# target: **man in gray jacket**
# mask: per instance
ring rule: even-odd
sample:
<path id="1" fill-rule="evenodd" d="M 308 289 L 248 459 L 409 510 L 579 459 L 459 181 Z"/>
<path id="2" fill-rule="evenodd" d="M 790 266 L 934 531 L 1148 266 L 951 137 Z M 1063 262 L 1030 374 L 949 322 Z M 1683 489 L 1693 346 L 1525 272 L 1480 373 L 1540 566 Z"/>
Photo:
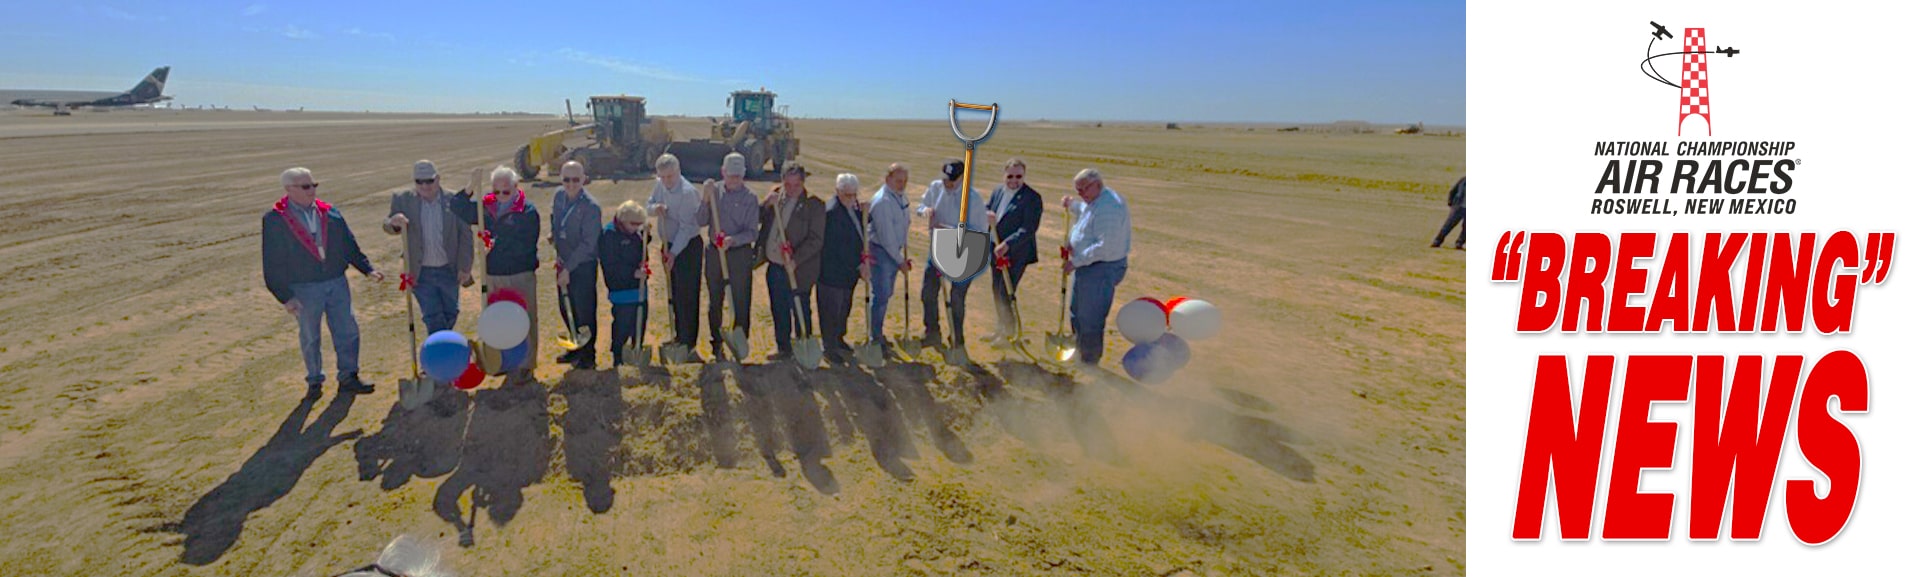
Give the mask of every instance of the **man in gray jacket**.
<path id="1" fill-rule="evenodd" d="M 584 330 L 588 337 L 579 344 L 580 348 L 562 355 L 555 362 L 573 363 L 575 367 L 592 370 L 595 364 L 594 346 L 597 334 L 598 240 L 603 227 L 601 208 L 594 197 L 584 189 L 587 180 L 583 164 L 570 160 L 561 169 L 563 188 L 554 194 L 550 242 L 555 248 L 559 270 L 557 284 L 567 292 L 568 302 L 559 303 L 571 312 L 574 326 L 569 328 L 577 333 Z"/>
<path id="2" fill-rule="evenodd" d="M 419 160 L 413 167 L 413 188 L 392 193 L 388 218 L 382 228 L 388 235 L 397 235 L 405 231 L 406 250 L 413 256 L 407 266 L 405 279 L 420 307 L 423 321 L 430 333 L 450 329 L 455 325 L 459 312 L 459 288 L 472 285 L 473 234 L 470 226 L 454 212 L 453 201 L 441 187 L 435 165 L 429 160 Z"/>

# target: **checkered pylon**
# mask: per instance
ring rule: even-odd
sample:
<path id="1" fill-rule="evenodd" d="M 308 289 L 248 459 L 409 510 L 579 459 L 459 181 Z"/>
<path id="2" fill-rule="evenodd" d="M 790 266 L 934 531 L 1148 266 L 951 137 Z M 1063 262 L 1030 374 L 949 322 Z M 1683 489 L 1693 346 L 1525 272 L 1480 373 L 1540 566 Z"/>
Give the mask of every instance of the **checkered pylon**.
<path id="1" fill-rule="evenodd" d="M 1709 109 L 1707 64 L 1709 53 L 1705 50 L 1704 35 L 1704 28 L 1686 28 L 1684 34 L 1684 50 L 1680 92 L 1678 134 L 1688 116 L 1698 114 L 1706 122 L 1709 137 L 1711 134 L 1711 118 Z"/>

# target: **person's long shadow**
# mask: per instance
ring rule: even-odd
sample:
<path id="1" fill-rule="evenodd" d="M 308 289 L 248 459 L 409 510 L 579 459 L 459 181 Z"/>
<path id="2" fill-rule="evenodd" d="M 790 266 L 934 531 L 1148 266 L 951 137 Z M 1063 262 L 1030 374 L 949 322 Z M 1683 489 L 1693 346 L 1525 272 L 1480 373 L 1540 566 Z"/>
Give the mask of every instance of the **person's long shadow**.
<path id="1" fill-rule="evenodd" d="M 709 448 L 717 467 L 730 469 L 736 466 L 738 457 L 738 437 L 733 421 L 733 408 L 726 386 L 727 375 L 731 370 L 726 363 L 712 362 L 701 366 L 697 380 Z"/>
<path id="2" fill-rule="evenodd" d="M 852 430 L 856 430 L 866 438 L 870 452 L 881 469 L 899 481 L 912 481 L 915 473 L 901 459 L 905 448 L 911 448 L 912 442 L 899 410 L 886 390 L 874 376 L 855 367 L 831 367 L 816 374 L 814 381 L 818 385 L 814 390 L 826 398 L 831 419 L 846 431 L 846 442 L 851 443 Z"/>
<path id="3" fill-rule="evenodd" d="M 876 370 L 875 375 L 905 419 L 922 425 L 935 445 L 952 462 L 962 464 L 970 463 L 973 457 L 959 435 L 949 427 L 945 408 L 933 397 L 926 384 L 935 380 L 932 366 L 922 363 L 891 363 Z M 902 452 L 912 453 L 911 443 Z"/>
<path id="4" fill-rule="evenodd" d="M 435 478 L 449 474 L 460 462 L 460 444 L 464 435 L 472 403 L 469 393 L 441 384 L 436 386 L 433 400 L 426 405 L 410 411 L 395 403 L 390 409 L 378 432 L 353 443 L 361 481 L 368 481 L 379 477 L 381 489 L 390 491 L 403 486 L 413 478 Z"/>
<path id="5" fill-rule="evenodd" d="M 784 435 L 802 469 L 803 475 L 816 490 L 828 494 L 838 493 L 839 487 L 833 474 L 822 461 L 831 456 L 831 441 L 825 430 L 824 421 L 807 375 L 793 363 L 781 362 L 761 365 L 745 365 L 741 370 L 738 383 L 744 397 L 742 407 L 762 458 L 776 477 L 784 477 L 785 469 L 778 459 L 779 439 Z M 776 420 L 784 424 L 784 428 L 776 427 Z"/>
<path id="6" fill-rule="evenodd" d="M 1103 369 L 1091 373 L 1095 381 L 1113 388 L 1142 403 L 1183 412 L 1190 425 L 1189 436 L 1205 440 L 1248 458 L 1276 473 L 1295 481 L 1312 482 L 1316 475 L 1314 463 L 1289 445 L 1310 445 L 1310 439 L 1278 422 L 1221 408 L 1202 402 L 1165 396 L 1150 390 L 1122 376 Z"/>
<path id="7" fill-rule="evenodd" d="M 192 565 L 206 565 L 219 559 L 235 544 L 250 513 L 270 506 L 288 493 L 317 458 L 336 445 L 359 436 L 359 429 L 335 436 L 332 431 L 347 417 L 355 398 L 352 394 L 334 398 L 310 426 L 305 423 L 316 402 L 312 399 L 303 400 L 283 421 L 272 437 L 245 462 L 238 471 L 204 495 L 186 511 L 178 530 L 185 535 L 181 562 Z"/>
<path id="8" fill-rule="evenodd" d="M 1093 393 L 1076 384 L 1070 375 L 1050 371 L 1032 363 L 1005 361 L 998 364 L 1000 373 L 1017 382 L 1040 388 L 1055 405 L 1062 415 L 1070 433 L 1088 457 L 1111 464 L 1123 464 L 1125 459 Z M 1000 386 L 983 386 L 990 396 L 1006 397 L 1004 383 L 996 383 Z M 1032 418 L 1038 411 L 1027 410 L 1026 418 Z M 1021 433 L 1015 432 L 1016 437 L 1021 437 Z"/>
<path id="9" fill-rule="evenodd" d="M 466 432 L 459 465 L 437 490 L 433 504 L 434 512 L 458 529 L 460 545 L 471 547 L 480 509 L 485 509 L 494 526 L 503 526 L 512 520 L 523 503 L 523 490 L 540 480 L 546 472 L 555 443 L 549 429 L 548 395 L 544 384 L 534 383 L 511 388 L 482 390 L 477 395 Z M 471 488 L 470 510 L 461 512 L 460 499 Z"/>
<path id="10" fill-rule="evenodd" d="M 628 408 L 617 376 L 581 371 L 571 373 L 555 391 L 565 400 L 566 408 L 562 419 L 563 451 L 568 472 L 582 487 L 583 497 L 590 511 L 598 514 L 610 510 L 614 501 L 614 491 L 610 484 L 623 433 L 623 425 Z"/>

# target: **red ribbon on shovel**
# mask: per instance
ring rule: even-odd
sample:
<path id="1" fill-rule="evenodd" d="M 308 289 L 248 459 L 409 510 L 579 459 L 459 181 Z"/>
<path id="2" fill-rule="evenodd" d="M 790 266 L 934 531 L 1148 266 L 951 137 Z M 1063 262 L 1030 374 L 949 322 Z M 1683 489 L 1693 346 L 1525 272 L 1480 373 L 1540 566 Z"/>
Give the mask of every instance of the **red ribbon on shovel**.
<path id="1" fill-rule="evenodd" d="M 409 290 L 415 286 L 415 279 L 409 274 L 403 272 L 400 276 L 399 290 L 404 292 Z"/>

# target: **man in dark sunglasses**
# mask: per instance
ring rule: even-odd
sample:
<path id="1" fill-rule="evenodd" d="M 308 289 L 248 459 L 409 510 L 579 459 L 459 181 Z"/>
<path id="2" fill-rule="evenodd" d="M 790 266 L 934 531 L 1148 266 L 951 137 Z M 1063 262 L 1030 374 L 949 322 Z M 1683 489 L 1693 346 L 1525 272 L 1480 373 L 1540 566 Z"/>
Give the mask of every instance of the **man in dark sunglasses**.
<path id="1" fill-rule="evenodd" d="M 592 370 L 596 362 L 594 348 L 597 333 L 598 241 L 603 228 L 602 211 L 595 198 L 585 189 L 586 177 L 584 166 L 577 161 L 568 161 L 560 170 L 563 188 L 555 194 L 550 215 L 552 236 L 548 240 L 554 246 L 560 268 L 557 283 L 567 291 L 567 301 L 559 304 L 569 309 L 574 326 L 568 328 L 576 333 L 584 331 L 588 338 L 578 342 L 579 348 L 561 355 L 555 362 L 571 363 L 578 368 Z"/>
<path id="2" fill-rule="evenodd" d="M 1014 344 L 1020 337 L 1014 315 L 1012 295 L 1016 293 L 1027 266 L 1038 261 L 1036 235 L 1044 210 L 1042 197 L 1025 181 L 1026 165 L 1021 158 L 1012 158 L 1005 165 L 1005 183 L 995 189 L 988 202 L 988 218 L 993 221 L 998 242 L 995 248 L 993 266 L 1000 270 L 992 276 L 997 315 L 997 329 L 987 342 Z"/>
<path id="3" fill-rule="evenodd" d="M 429 333 L 452 329 L 459 315 L 459 288 L 472 285 L 473 232 L 456 211 L 453 198 L 440 187 L 436 166 L 429 160 L 420 160 L 414 164 L 412 172 L 414 185 L 409 189 L 395 192 L 391 195 L 389 215 L 382 228 L 389 235 L 405 234 L 406 248 L 412 259 L 406 263 L 409 284 Z"/>
<path id="4" fill-rule="evenodd" d="M 359 328 L 352 309 L 351 292 L 343 272 L 350 265 L 377 281 L 384 281 L 384 274 L 373 267 L 358 245 L 342 214 L 316 196 L 319 185 L 307 168 L 291 168 L 281 174 L 284 195 L 262 218 L 262 267 L 266 285 L 272 295 L 298 320 L 300 349 L 305 367 L 308 399 L 320 397 L 324 380 L 320 343 L 321 321 L 325 321 L 333 341 L 340 394 L 369 394 L 374 388 L 359 379 Z"/>

